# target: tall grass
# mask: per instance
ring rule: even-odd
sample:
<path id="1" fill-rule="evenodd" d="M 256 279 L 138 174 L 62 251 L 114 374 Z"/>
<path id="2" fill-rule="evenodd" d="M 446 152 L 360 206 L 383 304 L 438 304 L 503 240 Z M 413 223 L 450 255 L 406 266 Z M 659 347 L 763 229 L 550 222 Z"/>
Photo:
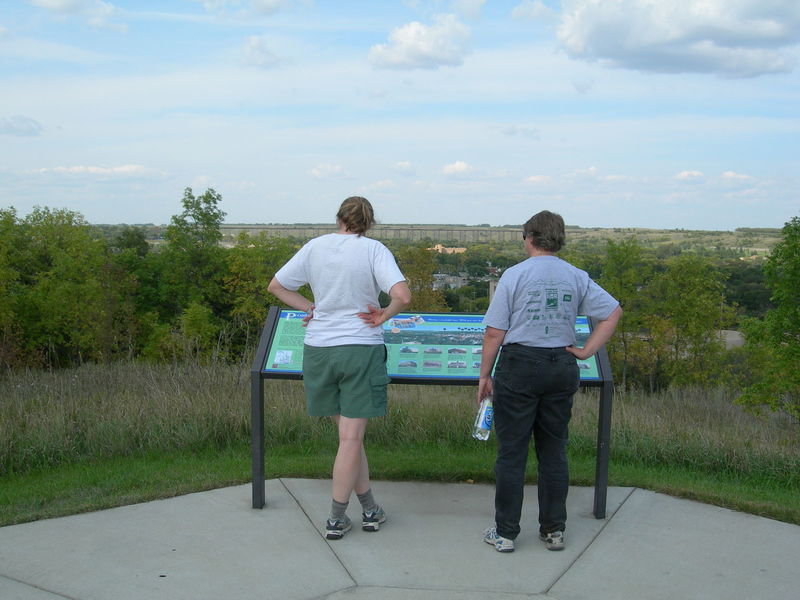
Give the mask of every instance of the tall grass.
<path id="1" fill-rule="evenodd" d="M 800 485 L 800 425 L 786 414 L 774 413 L 756 416 L 735 405 L 733 392 L 724 388 L 673 388 L 656 394 L 618 391 L 614 399 L 611 451 L 614 461 L 652 466 L 670 465 L 714 473 L 725 473 L 743 476 L 755 475 L 763 479 L 772 478 L 777 483 L 794 486 Z M 577 408 L 572 426 L 572 443 L 594 443 L 593 427 L 596 423 L 596 402 Z M 591 434 L 591 440 L 585 440 L 587 434 Z"/>
<path id="2" fill-rule="evenodd" d="M 224 365 L 158 365 L 128 362 L 103 365 L 87 364 L 75 369 L 56 371 L 29 371 L 14 373 L 0 380 L 0 474 L 15 473 L 82 460 L 123 456 L 143 451 L 200 448 L 210 446 L 224 446 L 247 437 L 249 429 L 248 373 L 240 368 Z"/>
<path id="3" fill-rule="evenodd" d="M 155 451 L 196 450 L 244 446 L 249 442 L 249 371 L 245 366 L 217 365 L 155 365 L 129 362 L 106 365 L 88 364 L 75 369 L 53 372 L 30 371 L 13 373 L 0 380 L 0 476 L 88 460 L 114 458 Z M 612 461 L 634 465 L 674 467 L 773 481 L 776 486 L 800 488 L 800 426 L 783 414 L 755 417 L 733 404 L 731 393 L 723 389 L 674 389 L 658 394 L 618 392 L 614 400 L 612 435 Z M 410 386 L 390 385 L 389 416 L 374 420 L 368 429 L 368 446 L 391 449 L 431 444 L 454 449 L 475 447 L 469 435 L 475 408 L 474 387 Z M 301 453 L 335 448 L 336 434 L 329 420 L 307 418 L 301 382 L 268 380 L 266 386 L 267 446 L 291 446 Z M 570 455 L 588 457 L 595 455 L 598 393 L 589 389 L 576 395 L 571 428 Z"/>

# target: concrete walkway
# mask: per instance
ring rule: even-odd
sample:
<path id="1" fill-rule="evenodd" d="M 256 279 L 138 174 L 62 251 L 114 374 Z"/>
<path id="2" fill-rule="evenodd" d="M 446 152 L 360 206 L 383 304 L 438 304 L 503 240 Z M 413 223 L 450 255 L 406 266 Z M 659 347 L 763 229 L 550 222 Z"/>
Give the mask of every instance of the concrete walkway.
<path id="1" fill-rule="evenodd" d="M 223 600 L 232 599 L 427 600 L 548 598 L 562 600 L 692 599 L 713 600 L 797 600 L 800 596 L 800 527 L 633 488 L 609 488 L 606 520 L 591 517 L 592 488 L 570 488 L 566 550 L 551 553 L 537 539 L 536 487 L 527 487 L 521 534 L 514 553 L 501 554 L 482 542 L 482 531 L 491 521 L 494 488 L 488 485 L 374 482 L 373 490 L 390 517 L 379 532 L 367 533 L 356 527 L 343 540 L 327 541 L 322 532 L 330 498 L 330 480 L 275 479 L 267 481 L 267 507 L 261 511 L 250 508 L 250 484 L 81 515 L 0 528 L 0 600 Z M 355 498 L 348 512 L 355 522 L 359 511 Z"/>

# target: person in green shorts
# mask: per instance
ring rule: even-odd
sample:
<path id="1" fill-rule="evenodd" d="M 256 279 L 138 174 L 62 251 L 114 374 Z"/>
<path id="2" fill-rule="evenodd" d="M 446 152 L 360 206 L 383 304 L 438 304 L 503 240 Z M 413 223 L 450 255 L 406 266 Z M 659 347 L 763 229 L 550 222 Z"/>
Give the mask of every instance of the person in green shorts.
<path id="1" fill-rule="evenodd" d="M 354 490 L 362 506 L 362 530 L 377 531 L 386 518 L 385 510 L 375 501 L 371 488 L 368 463 L 363 443 L 368 418 L 385 415 L 388 378 L 382 324 L 407 307 L 411 299 L 410 290 L 390 251 L 381 243 L 364 235 L 375 222 L 373 209 L 369 201 L 361 197 L 349 197 L 342 203 L 336 216 L 339 231 L 314 238 L 303 246 L 275 275 L 267 289 L 290 308 L 307 312 L 304 346 L 303 374 L 308 414 L 312 416 L 331 416 L 338 428 L 339 444 L 332 475 L 332 506 L 326 525 L 326 538 L 340 540 L 353 526 L 345 511 Z M 297 290 L 304 284 L 310 285 L 314 300 L 305 299 Z M 390 296 L 390 305 L 381 308 L 378 299 L 381 290 Z"/>

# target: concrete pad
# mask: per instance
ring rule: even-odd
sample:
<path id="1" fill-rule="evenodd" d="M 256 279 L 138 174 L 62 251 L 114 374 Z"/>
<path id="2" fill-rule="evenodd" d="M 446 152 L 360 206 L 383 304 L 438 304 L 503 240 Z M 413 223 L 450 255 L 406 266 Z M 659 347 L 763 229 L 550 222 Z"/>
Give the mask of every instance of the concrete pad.
<path id="1" fill-rule="evenodd" d="M 347 513 L 354 522 L 353 531 L 340 540 L 328 542 L 359 587 L 388 587 L 409 590 L 447 590 L 461 594 L 465 592 L 531 594 L 545 592 L 592 542 L 607 522 L 591 515 L 594 488 L 571 487 L 568 499 L 568 546 L 563 552 L 549 552 L 538 539 L 538 506 L 535 486 L 526 486 L 522 528 L 514 553 L 499 553 L 482 541 L 483 530 L 493 523 L 494 486 L 488 485 L 381 482 L 372 482 L 376 499 L 387 511 L 388 519 L 379 532 L 363 532 L 360 528 L 360 508 L 354 498 Z M 323 536 L 325 519 L 330 507 L 331 485 L 329 480 L 284 479 L 286 486 Z M 608 495 L 608 515 L 613 514 L 632 490 L 625 488 L 611 488 Z"/>
<path id="2" fill-rule="evenodd" d="M 68 597 L 84 600 L 182 600 L 263 597 L 298 599 L 318 597 L 355 585 L 278 479 L 267 482 L 268 510 L 252 510 L 250 485 L 239 486 L 98 512 L 0 528 L 0 576 Z M 30 595 L 30 600 L 45 600 L 46 596 Z M 313 565 L 314 577 L 308 577 L 309 565 Z"/>
<path id="3" fill-rule="evenodd" d="M 772 600 L 794 600 L 800 587 L 800 527 L 640 490 L 609 488 L 607 520 L 598 520 L 591 516 L 593 488 L 571 487 L 568 503 L 567 548 L 561 552 L 549 552 L 538 540 L 536 487 L 527 486 L 521 533 L 514 553 L 500 554 L 482 541 L 482 530 L 492 522 L 493 485 L 374 482 L 375 495 L 390 517 L 378 533 L 363 532 L 358 525 L 343 540 L 324 540 L 324 522 L 330 506 L 330 480 L 268 480 L 265 510 L 252 510 L 249 484 L 99 512 L 0 528 L 0 599 L 5 600 L 85 600 L 275 598 L 294 600 L 427 600 L 545 598 L 564 600 L 674 599 L 743 600 L 766 597 Z M 349 509 L 351 518 L 361 515 L 356 500 Z"/>
<path id="4" fill-rule="evenodd" d="M 757 598 L 776 600 L 795 600 L 800 597 L 800 527 L 768 519 L 637 489 L 614 516 L 598 538 L 549 592 L 560 600 L 618 600 L 622 598 L 646 598 L 650 600 L 751 600 Z"/>
<path id="5" fill-rule="evenodd" d="M 12 580 L 0 576 L 0 597 L 4 600 L 63 600 L 63 596 L 55 594 Z"/>
<path id="6" fill-rule="evenodd" d="M 345 590 L 326 596 L 325 600 L 486 600 L 487 592 L 452 591 L 446 590 L 427 590 L 396 588 L 368 587 L 358 587 Z M 490 596 L 492 600 L 520 600 L 521 596 L 517 594 L 508 594 L 501 592 L 492 592 Z M 540 599 L 554 600 L 551 597 L 537 594 L 533 595 L 526 594 L 522 597 L 533 600 Z"/>

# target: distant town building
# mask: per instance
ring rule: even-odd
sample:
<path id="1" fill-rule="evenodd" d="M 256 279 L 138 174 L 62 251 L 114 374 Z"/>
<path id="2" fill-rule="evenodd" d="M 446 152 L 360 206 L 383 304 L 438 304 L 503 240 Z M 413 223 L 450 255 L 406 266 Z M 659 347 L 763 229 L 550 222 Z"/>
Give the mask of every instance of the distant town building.
<path id="1" fill-rule="evenodd" d="M 441 273 L 436 273 L 432 276 L 434 277 L 433 288 L 435 290 L 444 290 L 457 289 L 466 286 L 469 282 L 466 272 L 458 275 L 452 275 Z"/>
<path id="2" fill-rule="evenodd" d="M 456 254 L 465 253 L 467 249 L 463 247 L 446 247 L 441 244 L 437 244 L 427 250 L 436 252 L 442 254 Z"/>

